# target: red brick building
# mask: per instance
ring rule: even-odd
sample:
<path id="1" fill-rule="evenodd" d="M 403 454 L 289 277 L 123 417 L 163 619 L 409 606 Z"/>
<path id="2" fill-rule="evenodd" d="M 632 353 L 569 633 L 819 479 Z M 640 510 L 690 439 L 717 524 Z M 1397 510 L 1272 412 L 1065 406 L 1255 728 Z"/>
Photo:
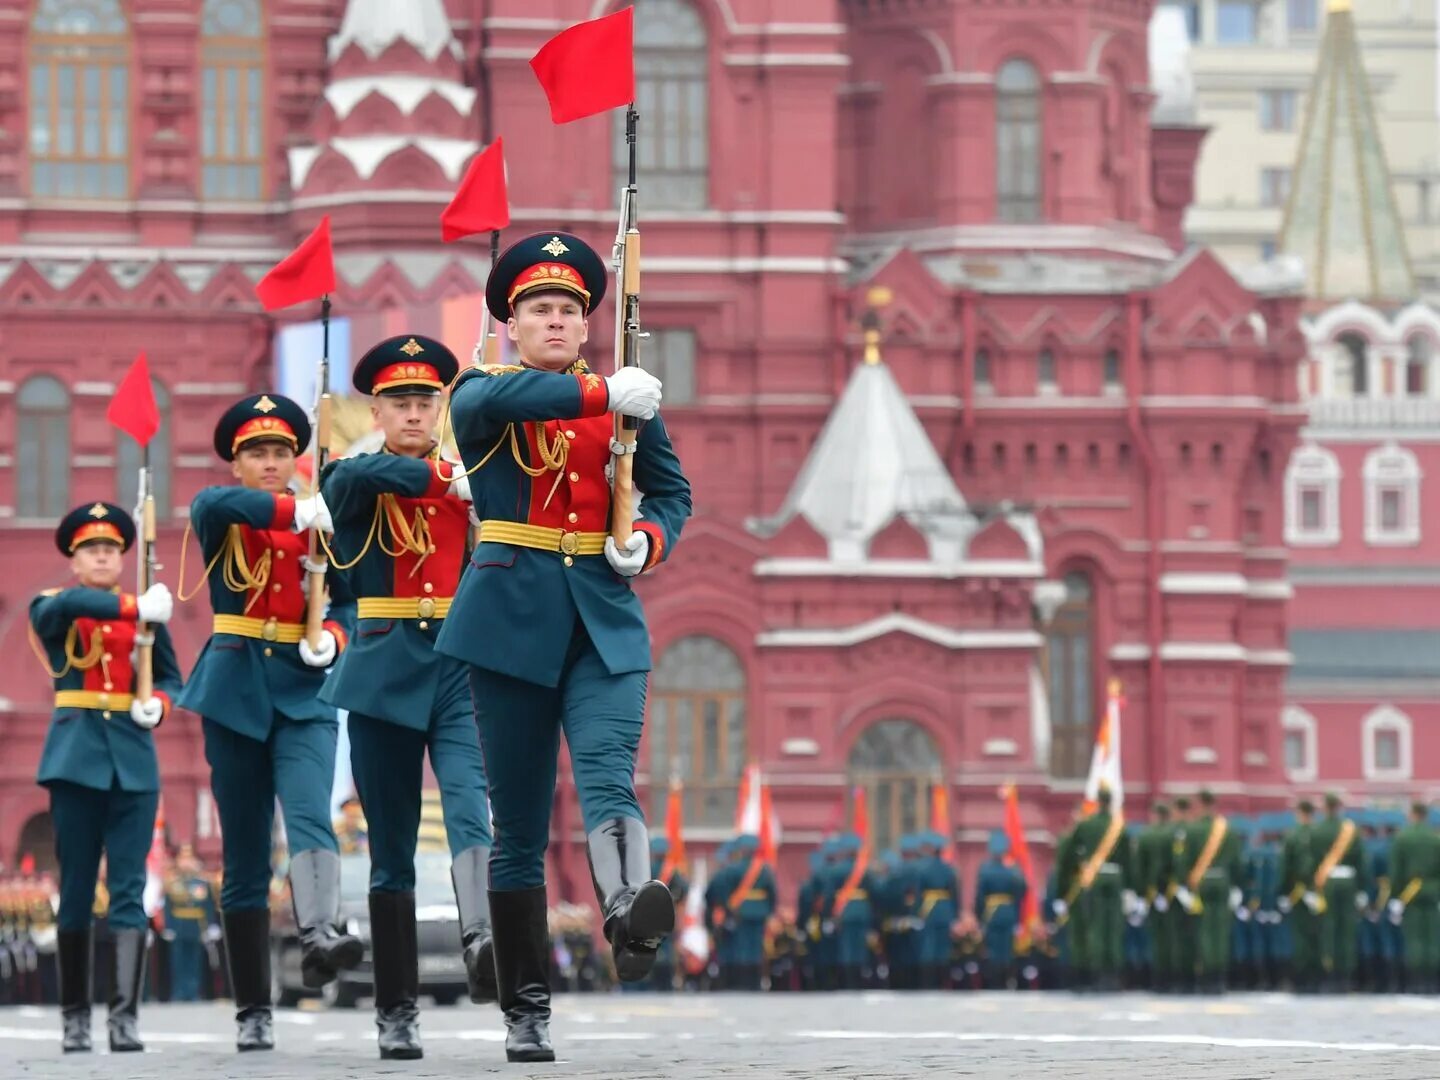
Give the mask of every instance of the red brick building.
<path id="1" fill-rule="evenodd" d="M 1107 677 L 1125 681 L 1125 791 L 1137 810 L 1153 793 L 1210 785 L 1238 809 L 1271 804 L 1290 790 L 1282 766 L 1290 595 L 1283 498 L 1287 464 L 1304 420 L 1296 373 L 1307 350 L 1294 283 L 1243 285 L 1180 235 L 1202 133 L 1152 91 L 1146 36 L 1153 0 L 904 5 L 838 0 L 760 0 L 637 0 L 647 361 L 667 382 L 666 415 L 695 488 L 696 515 L 665 571 L 642 583 L 657 658 L 641 773 L 658 813 L 670 774 L 685 778 L 693 846 L 727 835 L 741 768 L 755 758 L 771 783 L 788 877 L 864 784 L 880 841 L 923 823 L 927 784 L 945 782 L 967 860 L 999 820 L 998 784 L 1016 780 L 1041 851 L 1076 803 Z M 102 416 L 118 376 L 142 347 L 166 393 L 164 577 L 176 584 L 186 504 L 197 487 L 229 478 L 209 450 L 212 423 L 228 400 L 276 380 L 277 326 L 258 310 L 251 284 L 326 212 L 334 219 L 341 316 L 356 351 L 388 329 L 435 333 L 468 350 L 487 264 L 480 244 L 441 245 L 437 219 L 471 153 L 504 135 L 516 234 L 561 227 L 607 246 L 615 222 L 617 131 L 604 118 L 553 128 L 526 61 L 559 28 L 608 8 L 596 0 L 0 0 L 0 536 L 9 572 L 0 586 L 0 637 L 7 666 L 0 773 L 0 861 L 43 844 L 49 825 L 33 773 L 48 717 L 46 682 L 24 643 L 28 596 L 65 576 L 49 541 L 52 518 L 73 503 L 126 493 L 135 457 Z M 159 733 L 170 831 L 213 848 L 198 720 L 177 715 Z M 556 876 L 577 896 L 586 880 L 574 794 L 559 797 Z M 183 606 L 174 629 L 184 661 L 192 659 L 209 628 L 200 599 Z M 862 320 L 873 307 L 872 356 L 866 365 Z M 591 340 L 609 343 L 609 311 L 597 317 Z"/>

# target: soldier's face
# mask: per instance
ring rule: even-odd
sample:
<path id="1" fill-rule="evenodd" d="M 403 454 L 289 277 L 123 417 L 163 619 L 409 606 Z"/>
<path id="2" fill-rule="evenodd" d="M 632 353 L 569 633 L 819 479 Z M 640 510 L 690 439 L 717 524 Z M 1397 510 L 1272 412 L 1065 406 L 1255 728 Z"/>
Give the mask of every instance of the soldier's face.
<path id="1" fill-rule="evenodd" d="M 510 340 L 516 343 L 522 358 L 532 366 L 546 370 L 559 371 L 571 364 L 588 338 L 588 325 L 580 300 L 569 293 L 553 292 L 524 297 L 516 304 L 507 326 Z"/>
<path id="2" fill-rule="evenodd" d="M 71 555 L 71 568 L 81 584 L 88 587 L 110 589 L 118 584 L 123 566 L 123 557 L 119 544 L 101 541 L 84 544 Z"/>
<path id="3" fill-rule="evenodd" d="M 274 493 L 284 491 L 296 470 L 295 451 L 287 444 L 271 441 L 243 447 L 237 454 L 232 465 L 232 473 L 242 486 Z"/>
<path id="4" fill-rule="evenodd" d="M 441 395 L 406 394 L 402 395 L 382 395 L 373 396 L 371 406 L 372 416 L 385 435 L 386 446 L 394 453 L 411 456 L 422 456 L 429 451 L 434 442 L 434 433 L 440 411 Z"/>

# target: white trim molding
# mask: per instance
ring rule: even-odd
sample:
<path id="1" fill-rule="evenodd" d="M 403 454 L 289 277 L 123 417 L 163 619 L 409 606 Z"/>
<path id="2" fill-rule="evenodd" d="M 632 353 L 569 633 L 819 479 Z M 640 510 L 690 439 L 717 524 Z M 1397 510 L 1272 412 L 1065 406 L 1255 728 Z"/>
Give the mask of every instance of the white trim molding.
<path id="1" fill-rule="evenodd" d="M 987 739 L 982 746 L 982 754 L 987 757 L 1014 757 L 1018 752 L 1018 745 L 1015 740 L 1002 738 Z"/>
<path id="2" fill-rule="evenodd" d="M 1248 581 L 1242 574 L 1230 573 L 1169 572 L 1160 574 L 1159 585 L 1162 593 L 1184 595 L 1247 595 Z"/>
<path id="3" fill-rule="evenodd" d="M 1381 705 L 1366 716 L 1362 724 L 1362 773 L 1367 780 L 1382 781 L 1410 781 L 1413 774 L 1413 724 L 1408 715 L 1391 705 Z M 1376 760 L 1376 744 L 1378 734 L 1392 732 L 1397 736 L 1398 759 L 1396 767 L 1381 767 Z"/>
<path id="4" fill-rule="evenodd" d="M 895 632 L 904 633 L 953 650 L 968 649 L 1035 649 L 1043 644 L 1043 636 L 1032 630 L 958 630 L 928 622 L 904 613 L 891 613 L 863 623 L 841 628 L 790 628 L 765 631 L 757 636 L 757 644 L 763 647 L 844 647 L 856 645 Z"/>
<path id="5" fill-rule="evenodd" d="M 1420 490 L 1422 473 L 1415 453 L 1391 441 L 1370 452 L 1365 459 L 1362 472 L 1365 487 L 1364 532 L 1366 543 L 1375 546 L 1412 546 L 1420 543 Z M 1383 519 L 1383 505 L 1385 497 L 1392 494 L 1398 499 L 1399 520 L 1397 525 L 1388 528 Z"/>
<path id="6" fill-rule="evenodd" d="M 1200 746 L 1186 748 L 1184 755 L 1185 764 L 1198 765 L 1213 765 L 1218 763 L 1219 757 L 1215 748 Z"/>
<path id="7" fill-rule="evenodd" d="M 1339 491 L 1342 474 L 1338 459 L 1330 450 L 1312 443 L 1308 443 L 1295 450 L 1287 467 L 1284 483 L 1285 497 L 1285 535 L 1287 543 L 1296 546 L 1332 546 L 1340 543 Z M 1317 527 L 1309 529 L 1304 528 L 1302 498 L 1308 492 L 1317 492 L 1320 503 L 1320 521 Z"/>
<path id="8" fill-rule="evenodd" d="M 821 751 L 817 740 L 807 738 L 790 738 L 782 741 L 781 746 L 781 752 L 787 756 L 817 757 Z"/>
<path id="9" fill-rule="evenodd" d="M 1316 781 L 1318 769 L 1318 725 L 1314 716 L 1299 706 L 1291 705 L 1284 708 L 1281 719 L 1282 735 L 1282 763 L 1287 778 L 1293 783 L 1308 783 Z M 1284 737 L 1293 732 L 1300 733 L 1304 742 L 1303 764 L 1292 767 L 1285 756 Z"/>

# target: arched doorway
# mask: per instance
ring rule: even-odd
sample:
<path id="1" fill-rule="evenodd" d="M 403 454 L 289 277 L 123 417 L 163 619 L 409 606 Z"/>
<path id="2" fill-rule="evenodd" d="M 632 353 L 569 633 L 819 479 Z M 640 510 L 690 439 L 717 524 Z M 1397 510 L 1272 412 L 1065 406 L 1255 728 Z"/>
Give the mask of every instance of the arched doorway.
<path id="1" fill-rule="evenodd" d="M 944 773 L 938 748 L 926 729 L 911 721 L 902 719 L 885 719 L 872 724 L 859 738 L 850 751 L 847 767 L 851 786 L 865 791 L 869 816 L 870 837 L 873 850 L 882 851 L 895 847 L 902 836 L 929 827 L 929 786 Z"/>
<path id="2" fill-rule="evenodd" d="M 1066 598 L 1056 610 L 1046 633 L 1044 660 L 1051 726 L 1050 774 L 1057 778 L 1081 778 L 1087 775 L 1094 737 L 1093 616 L 1093 593 L 1090 577 L 1077 572 L 1065 575 Z"/>

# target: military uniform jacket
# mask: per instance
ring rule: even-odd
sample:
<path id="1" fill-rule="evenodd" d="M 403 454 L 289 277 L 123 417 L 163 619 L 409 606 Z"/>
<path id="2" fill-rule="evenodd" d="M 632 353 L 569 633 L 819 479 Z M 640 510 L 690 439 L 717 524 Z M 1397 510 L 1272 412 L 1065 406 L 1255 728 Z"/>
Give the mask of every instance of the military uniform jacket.
<path id="1" fill-rule="evenodd" d="M 290 531 L 296 503 L 293 496 L 237 487 L 209 487 L 198 493 L 191 505 L 191 521 L 210 571 L 208 584 L 213 613 L 288 624 L 305 622 L 304 560 L 308 552 L 308 537 Z M 262 741 L 268 738 L 275 712 L 296 721 L 336 721 L 335 709 L 318 698 L 327 673 L 303 664 L 296 644 L 215 632 L 201 652 L 179 704 L 242 735 Z M 353 601 L 348 601 L 342 583 L 331 573 L 331 620 L 326 623 L 343 654 L 348 637 L 345 627 L 353 616 Z M 243 555 L 256 585 L 238 588 L 232 560 Z"/>
<path id="2" fill-rule="evenodd" d="M 452 601 L 464 566 L 469 528 L 469 504 L 447 492 L 460 468 L 433 455 L 425 460 L 379 452 L 336 461 L 326 468 L 321 487 L 336 527 L 330 544 L 339 566 L 358 560 L 340 572 L 361 609 L 374 599 L 397 599 L 393 617 L 357 617 L 355 636 L 326 683 L 321 699 L 336 706 L 421 731 L 428 727 L 444 661 L 433 646 L 442 624 L 444 606 Z"/>
<path id="3" fill-rule="evenodd" d="M 476 369 L 462 377 L 452 395 L 452 419 L 460 452 L 470 475 L 477 518 L 600 535 L 610 529 L 610 493 L 606 475 L 613 429 L 604 379 L 580 369 L 565 374 L 526 368 Z M 436 646 L 441 652 L 476 666 L 544 686 L 558 686 L 577 618 L 584 627 L 610 674 L 650 670 L 650 640 L 641 605 L 628 580 L 615 572 L 602 555 L 570 555 L 484 540 L 482 535 Z M 650 536 L 648 568 L 670 556 L 691 511 L 690 488 L 659 415 L 641 426 L 633 466 L 634 484 L 644 495 L 637 528 Z M 545 466 L 541 439 L 551 461 L 562 460 L 560 469 Z"/>
<path id="4" fill-rule="evenodd" d="M 218 922 L 216 906 L 210 884 L 202 877 L 185 877 L 177 875 L 166 885 L 165 916 L 166 926 L 175 932 L 176 937 L 188 941 L 199 941 L 207 927 Z"/>
<path id="5" fill-rule="evenodd" d="M 138 616 L 135 596 L 83 586 L 43 593 L 30 604 L 30 623 L 47 657 L 56 691 L 87 691 L 101 695 L 134 693 L 133 653 Z M 157 791 L 161 787 L 152 732 L 133 723 L 127 703 L 124 708 L 55 707 L 36 776 L 40 785 L 63 780 L 106 792 L 114 787 L 133 792 Z M 172 699 L 181 693 L 181 676 L 171 640 L 164 625 L 153 626 L 152 672 L 156 696 L 163 701 L 168 716 Z"/>
<path id="6" fill-rule="evenodd" d="M 1408 904 L 1421 900 L 1432 903 L 1440 898 L 1440 838 L 1428 824 L 1412 823 L 1406 825 L 1394 839 L 1391 852 L 1392 894 Z"/>

